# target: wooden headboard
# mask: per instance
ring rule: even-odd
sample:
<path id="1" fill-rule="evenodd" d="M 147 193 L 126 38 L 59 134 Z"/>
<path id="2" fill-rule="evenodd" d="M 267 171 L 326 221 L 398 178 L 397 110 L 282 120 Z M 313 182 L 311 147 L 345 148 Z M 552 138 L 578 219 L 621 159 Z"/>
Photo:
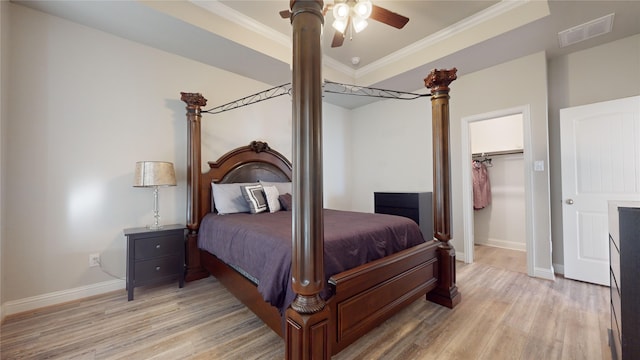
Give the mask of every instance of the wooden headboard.
<path id="1" fill-rule="evenodd" d="M 211 186 L 205 185 L 213 183 L 232 183 L 265 181 L 282 182 L 292 181 L 292 164 L 284 155 L 270 148 L 266 142 L 258 141 L 252 141 L 249 145 L 237 148 L 228 152 L 214 162 L 208 162 L 209 170 L 200 175 L 199 203 L 198 226 L 203 217 L 208 213 L 213 211 L 212 204 Z"/>
<path id="2" fill-rule="evenodd" d="M 206 105 L 207 99 L 198 93 L 189 93 L 181 92 L 181 98 L 187 105 L 187 118 L 189 125 L 187 163 L 187 220 L 186 224 L 188 231 L 186 242 L 186 268 L 185 281 L 193 281 L 210 275 L 201 265 L 200 258 L 200 251 L 197 245 L 197 239 L 200 222 L 204 216 L 212 211 L 212 194 L 211 183 L 252 182 L 257 180 L 270 181 L 292 181 L 292 163 L 280 153 L 271 149 L 267 143 L 259 141 L 253 141 L 249 145 L 232 150 L 224 155 L 214 162 L 208 162 L 209 170 L 202 173 L 201 168 L 201 107 Z"/>

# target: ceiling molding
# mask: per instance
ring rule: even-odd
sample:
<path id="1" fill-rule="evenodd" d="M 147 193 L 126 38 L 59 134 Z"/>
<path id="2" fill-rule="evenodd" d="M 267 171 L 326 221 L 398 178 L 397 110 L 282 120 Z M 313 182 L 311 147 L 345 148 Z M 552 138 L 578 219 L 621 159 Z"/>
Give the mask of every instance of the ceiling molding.
<path id="1" fill-rule="evenodd" d="M 324 54 L 323 59 L 323 66 L 324 66 L 339 72 L 351 78 L 352 83 L 356 78 L 356 70 Z"/>
<path id="2" fill-rule="evenodd" d="M 229 20 L 244 28 L 257 33 L 269 39 L 286 46 L 292 49 L 292 44 L 291 37 L 283 34 L 257 21 L 256 20 L 221 3 L 217 0 L 188 0 L 192 3 L 212 13 Z M 326 55 L 323 58 L 323 65 L 342 74 L 347 76 L 351 79 L 355 79 L 356 70 Z"/>
<path id="3" fill-rule="evenodd" d="M 528 3 L 535 0 L 504 0 L 496 4 L 440 31 L 439 31 L 395 52 L 390 54 L 355 71 L 355 78 L 357 79 L 399 61 L 459 34 L 469 30 L 478 25 L 491 20 Z"/>
<path id="4" fill-rule="evenodd" d="M 449 27 L 422 39 L 415 43 L 397 51 L 359 69 L 355 69 L 328 56 L 323 56 L 323 64 L 330 69 L 340 73 L 352 79 L 352 83 L 357 83 L 359 79 L 395 63 L 457 35 L 469 30 L 478 25 L 491 20 L 528 3 L 535 0 L 502 0 L 502 1 Z M 188 0 L 194 4 L 214 14 L 224 18 L 248 30 L 259 34 L 264 37 L 292 49 L 291 37 L 261 23 L 250 17 L 231 8 L 216 0 Z"/>
<path id="5" fill-rule="evenodd" d="M 251 18 L 221 3 L 217 0 L 189 0 L 190 2 L 212 13 L 213 13 L 249 30 L 257 33 L 275 42 L 290 48 L 292 47 L 291 37 L 286 35 Z"/>

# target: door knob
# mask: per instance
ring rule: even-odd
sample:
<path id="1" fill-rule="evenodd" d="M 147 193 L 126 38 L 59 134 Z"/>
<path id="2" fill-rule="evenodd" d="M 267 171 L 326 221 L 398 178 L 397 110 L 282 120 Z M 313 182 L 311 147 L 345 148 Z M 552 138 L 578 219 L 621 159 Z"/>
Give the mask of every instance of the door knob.
<path id="1" fill-rule="evenodd" d="M 565 202 L 570 205 L 574 204 L 574 200 L 572 199 L 567 199 Z"/>

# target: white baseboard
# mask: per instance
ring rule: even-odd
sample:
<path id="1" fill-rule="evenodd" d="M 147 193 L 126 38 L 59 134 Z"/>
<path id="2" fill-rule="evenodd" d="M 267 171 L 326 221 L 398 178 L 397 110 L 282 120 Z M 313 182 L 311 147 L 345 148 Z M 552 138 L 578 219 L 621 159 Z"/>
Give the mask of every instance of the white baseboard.
<path id="1" fill-rule="evenodd" d="M 506 249 L 522 251 L 526 251 L 526 243 L 515 242 L 490 238 L 483 241 L 476 241 L 475 243 L 479 245 L 491 246 Z"/>
<path id="2" fill-rule="evenodd" d="M 554 270 L 553 268 L 549 269 L 534 267 L 534 277 L 540 278 L 548 280 L 555 281 L 555 277 Z"/>
<path id="3" fill-rule="evenodd" d="M 8 301 L 0 306 L 2 318 L 7 316 L 48 306 L 55 305 L 96 295 L 102 294 L 118 290 L 125 289 L 126 285 L 124 280 L 112 280 L 67 290 L 59 291 L 18 300 Z"/>

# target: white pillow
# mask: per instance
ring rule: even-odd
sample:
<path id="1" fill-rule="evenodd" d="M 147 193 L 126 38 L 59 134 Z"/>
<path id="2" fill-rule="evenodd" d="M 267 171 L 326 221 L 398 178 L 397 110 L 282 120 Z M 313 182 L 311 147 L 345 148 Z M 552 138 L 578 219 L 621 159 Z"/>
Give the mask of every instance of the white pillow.
<path id="1" fill-rule="evenodd" d="M 252 185 L 260 185 L 256 183 L 236 183 L 222 184 L 212 183 L 212 192 L 215 208 L 219 214 L 228 214 L 235 213 L 250 212 L 250 208 L 241 191 L 241 186 Z"/>
<path id="2" fill-rule="evenodd" d="M 292 194 L 292 183 L 290 182 L 276 182 L 260 181 L 260 184 L 264 186 L 275 186 L 280 194 L 285 194 L 287 193 Z"/>
<path id="3" fill-rule="evenodd" d="M 279 199 L 279 194 L 278 189 L 274 186 L 263 186 L 264 191 L 270 214 L 281 210 L 281 207 Z"/>

